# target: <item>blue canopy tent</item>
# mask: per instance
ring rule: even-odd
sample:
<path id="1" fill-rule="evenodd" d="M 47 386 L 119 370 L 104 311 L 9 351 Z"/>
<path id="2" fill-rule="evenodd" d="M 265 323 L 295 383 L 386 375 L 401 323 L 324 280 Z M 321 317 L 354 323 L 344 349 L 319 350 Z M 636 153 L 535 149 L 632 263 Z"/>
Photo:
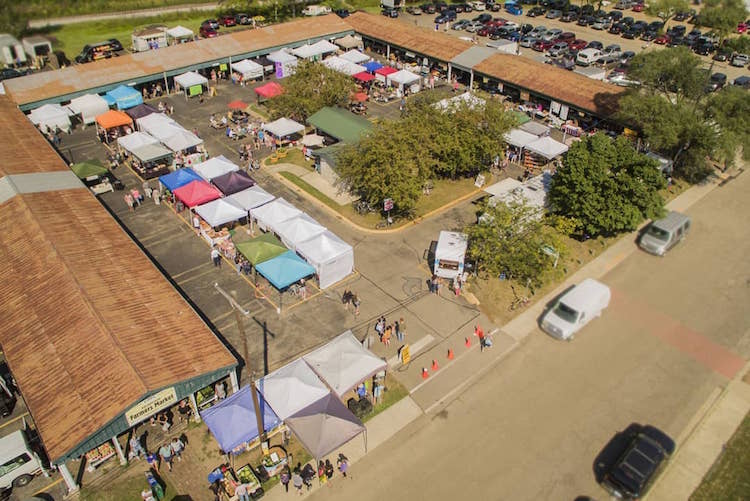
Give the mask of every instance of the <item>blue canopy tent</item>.
<path id="1" fill-rule="evenodd" d="M 245 386 L 237 392 L 209 408 L 201 411 L 200 415 L 219 444 L 222 450 L 227 453 L 236 449 L 244 444 L 253 440 L 259 436 L 257 422 L 252 397 L 249 386 Z M 280 425 L 281 421 L 261 395 L 259 395 L 259 404 L 263 418 L 263 428 L 267 432 Z"/>
<path id="2" fill-rule="evenodd" d="M 256 266 L 257 272 L 267 279 L 276 289 L 281 290 L 302 279 L 315 274 L 315 269 L 292 251 L 288 251 L 280 255 L 267 261 L 260 263 Z"/>
<path id="3" fill-rule="evenodd" d="M 143 103 L 142 95 L 139 91 L 131 87 L 125 85 L 121 85 L 116 88 L 108 92 L 105 96 L 105 101 L 110 102 L 113 100 L 119 110 L 123 110 L 131 108 Z"/>
<path id="4" fill-rule="evenodd" d="M 368 62 L 363 65 L 366 69 L 367 72 L 372 73 L 373 73 L 378 69 L 382 68 L 383 66 L 382 64 L 376 61 L 372 61 Z"/>
<path id="5" fill-rule="evenodd" d="M 194 181 L 202 179 L 197 173 L 190 168 L 183 168 L 169 174 L 159 177 L 159 182 L 172 192 L 177 189 Z"/>

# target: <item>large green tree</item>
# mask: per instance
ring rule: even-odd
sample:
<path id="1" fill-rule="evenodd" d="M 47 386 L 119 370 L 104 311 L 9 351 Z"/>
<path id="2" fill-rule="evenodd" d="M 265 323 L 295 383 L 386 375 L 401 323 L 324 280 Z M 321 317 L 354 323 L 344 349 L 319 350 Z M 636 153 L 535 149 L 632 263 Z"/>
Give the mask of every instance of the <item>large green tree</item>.
<path id="1" fill-rule="evenodd" d="M 689 11 L 689 5 L 687 0 L 653 0 L 648 3 L 646 11 L 651 15 L 658 17 L 663 21 L 666 29 L 666 23 L 671 19 L 679 12 Z"/>
<path id="2" fill-rule="evenodd" d="M 555 268 L 556 258 L 545 252 L 545 248 L 555 250 L 563 259 L 567 252 L 559 233 L 543 223 L 540 210 L 526 204 L 524 200 L 518 199 L 508 203 L 484 204 L 481 209 L 483 215 L 478 223 L 470 226 L 465 230 L 469 238 L 468 256 L 476 262 L 478 273 L 487 276 L 498 276 L 502 273 L 521 284 L 537 288 L 561 273 L 562 267 Z"/>
<path id="3" fill-rule="evenodd" d="M 700 26 L 709 27 L 719 34 L 721 42 L 736 30 L 738 23 L 745 21 L 748 17 L 748 10 L 743 0 L 704 0 L 702 9 L 699 15 L 698 22 Z"/>
<path id="4" fill-rule="evenodd" d="M 653 159 L 636 152 L 628 140 L 622 137 L 614 140 L 600 133 L 573 144 L 567 154 L 562 166 L 552 178 L 549 196 L 552 211 L 556 214 L 575 219 L 581 231 L 590 236 L 611 235 L 634 230 L 643 219 L 659 216 L 663 210 L 663 200 L 658 191 L 666 187 L 666 181 Z"/>
<path id="5" fill-rule="evenodd" d="M 321 64 L 307 61 L 300 61 L 294 74 L 284 79 L 283 84 L 284 90 L 283 94 L 269 101 L 269 106 L 274 118 L 285 116 L 304 123 L 309 116 L 326 106 L 345 106 L 348 102 L 351 93 L 355 88 L 354 82 L 349 76 L 331 69 Z"/>
<path id="6" fill-rule="evenodd" d="M 18 37 L 22 36 L 27 27 L 29 16 L 28 12 L 23 7 L 23 2 L 16 0 L 0 0 L 0 33 L 8 33 Z"/>

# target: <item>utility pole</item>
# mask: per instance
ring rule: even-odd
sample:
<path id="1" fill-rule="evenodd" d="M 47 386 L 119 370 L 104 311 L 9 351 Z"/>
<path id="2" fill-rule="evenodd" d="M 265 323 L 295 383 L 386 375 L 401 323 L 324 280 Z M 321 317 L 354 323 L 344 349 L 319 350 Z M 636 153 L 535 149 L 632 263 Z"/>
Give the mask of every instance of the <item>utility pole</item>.
<path id="1" fill-rule="evenodd" d="M 263 416 L 260 409 L 259 400 L 252 371 L 250 366 L 247 335 L 245 331 L 242 316 L 248 317 L 250 315 L 248 311 L 244 310 L 240 304 L 228 293 L 221 288 L 216 282 L 214 287 L 230 304 L 234 312 L 237 325 L 243 344 L 243 356 L 249 379 L 250 390 L 253 402 L 256 418 L 260 442 L 266 441 L 266 434 L 263 423 Z"/>

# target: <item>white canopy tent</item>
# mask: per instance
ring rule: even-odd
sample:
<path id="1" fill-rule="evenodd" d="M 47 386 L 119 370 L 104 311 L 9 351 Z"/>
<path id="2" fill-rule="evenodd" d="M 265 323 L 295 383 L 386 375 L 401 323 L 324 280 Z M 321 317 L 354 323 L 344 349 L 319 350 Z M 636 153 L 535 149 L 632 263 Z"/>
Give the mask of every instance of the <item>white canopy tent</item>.
<path id="1" fill-rule="evenodd" d="M 137 131 L 127 135 L 118 137 L 117 142 L 120 147 L 125 150 L 132 153 L 133 150 L 138 148 L 147 144 L 156 144 L 160 141 L 147 133 Z"/>
<path id="2" fill-rule="evenodd" d="M 311 45 L 323 54 L 338 52 L 339 48 L 338 46 L 325 40 L 321 40 Z"/>
<path id="3" fill-rule="evenodd" d="M 320 224 L 307 214 L 302 213 L 272 228 L 280 237 L 282 241 L 288 248 L 296 250 L 297 245 L 318 235 L 326 231 L 326 227 Z"/>
<path id="4" fill-rule="evenodd" d="M 282 78 L 290 75 L 295 72 L 298 61 L 295 56 L 280 49 L 279 51 L 273 52 L 266 56 L 268 60 L 274 63 L 277 78 Z"/>
<path id="5" fill-rule="evenodd" d="M 263 77 L 263 66 L 249 59 L 247 59 L 231 64 L 232 71 L 238 73 L 242 76 L 243 81 L 245 81 Z"/>
<path id="6" fill-rule="evenodd" d="M 143 129 L 154 137 L 158 139 L 162 142 L 166 142 L 167 139 L 182 133 L 189 132 L 176 122 L 158 122 L 153 125 Z"/>
<path id="7" fill-rule="evenodd" d="M 199 206 L 194 209 L 197 214 L 212 227 L 216 227 L 221 225 L 247 217 L 247 211 L 234 201 L 228 198 L 220 198 Z"/>
<path id="8" fill-rule="evenodd" d="M 382 359 L 364 347 L 354 336 L 351 330 L 348 330 L 323 346 L 302 357 L 323 381 L 340 397 L 366 379 L 386 369 L 387 365 L 386 361 Z"/>
<path id="9" fill-rule="evenodd" d="M 542 156 L 548 160 L 551 160 L 568 151 L 568 146 L 547 136 L 543 136 L 528 144 L 525 147 L 526 151 Z"/>
<path id="10" fill-rule="evenodd" d="M 490 205 L 495 205 L 500 202 L 505 203 L 515 202 L 524 203 L 530 207 L 537 209 L 539 217 L 543 215 L 543 210 L 547 205 L 547 196 L 551 183 L 552 174 L 548 170 L 539 175 L 522 182 L 516 180 L 511 178 L 507 178 L 486 188 L 484 191 L 492 195 L 489 201 Z"/>
<path id="11" fill-rule="evenodd" d="M 506 142 L 511 145 L 518 148 L 525 148 L 529 144 L 537 140 L 538 136 L 535 135 L 517 128 L 518 129 L 513 129 L 503 135 Z"/>
<path id="12" fill-rule="evenodd" d="M 109 106 L 106 100 L 102 97 L 96 94 L 86 94 L 73 99 L 67 107 L 73 114 L 80 115 L 84 124 L 90 124 L 95 123 L 96 117 L 107 112 L 109 110 Z"/>
<path id="13" fill-rule="evenodd" d="M 329 394 L 329 390 L 316 374 L 303 359 L 300 358 L 259 379 L 255 383 L 257 388 L 280 419 L 284 420 L 313 403 Z"/>
<path id="14" fill-rule="evenodd" d="M 531 120 L 523 124 L 518 127 L 519 129 L 534 135 L 538 137 L 550 135 L 550 127 L 535 121 Z"/>
<path id="15" fill-rule="evenodd" d="M 202 94 L 204 85 L 208 89 L 208 79 L 193 71 L 189 71 L 174 78 L 174 82 L 183 89 L 186 99 L 191 96 Z"/>
<path id="16" fill-rule="evenodd" d="M 437 109 L 448 111 L 449 110 L 456 110 L 465 105 L 469 107 L 469 109 L 473 109 L 478 106 L 484 106 L 486 102 L 484 99 L 477 97 L 469 92 L 465 92 L 457 96 L 443 99 L 432 105 Z"/>
<path id="17" fill-rule="evenodd" d="M 323 52 L 319 48 L 309 44 L 306 44 L 299 47 L 292 49 L 292 54 L 297 57 L 303 59 L 313 59 L 322 56 Z"/>
<path id="18" fill-rule="evenodd" d="M 133 149 L 131 155 L 144 163 L 153 162 L 162 159 L 172 157 L 173 153 L 162 145 L 158 143 L 154 143 L 150 144 L 145 144 Z"/>
<path id="19" fill-rule="evenodd" d="M 202 144 L 203 140 L 191 132 L 184 129 L 178 129 L 171 135 L 162 139 L 163 144 L 172 151 L 177 152 L 184 151 Z"/>
<path id="20" fill-rule="evenodd" d="M 305 130 L 305 126 L 293 120 L 283 117 L 266 124 L 261 128 L 278 138 L 283 138 L 294 134 L 303 132 Z"/>
<path id="21" fill-rule="evenodd" d="M 233 200 L 247 211 L 254 209 L 272 201 L 276 198 L 258 185 L 254 185 L 254 186 L 239 192 L 233 194 L 228 197 Z"/>
<path id="22" fill-rule="evenodd" d="M 339 56 L 340 58 L 353 63 L 357 64 L 369 61 L 372 59 L 365 54 L 356 49 L 352 49 Z"/>
<path id="23" fill-rule="evenodd" d="M 459 232 L 441 231 L 439 235 L 438 242 L 435 251 L 434 264 L 434 268 L 433 272 L 439 277 L 451 279 L 463 273 L 464 261 L 468 245 L 468 239 L 467 235 Z"/>
<path id="24" fill-rule="evenodd" d="M 393 73 L 387 76 L 387 80 L 390 85 L 394 85 L 400 88 L 407 87 L 420 82 L 421 78 L 420 76 L 407 70 L 400 70 L 395 73 Z"/>
<path id="25" fill-rule="evenodd" d="M 238 171 L 239 167 L 222 155 L 214 157 L 204 162 L 197 164 L 192 167 L 195 172 L 203 178 L 208 181 L 215 177 L 234 171 Z"/>
<path id="26" fill-rule="evenodd" d="M 366 71 L 365 67 L 361 65 L 353 63 L 338 56 L 333 56 L 324 60 L 323 64 L 332 69 L 351 76 Z"/>
<path id="27" fill-rule="evenodd" d="M 70 117 L 73 113 L 68 109 L 63 107 L 58 104 L 46 104 L 33 110 L 28 116 L 32 123 L 38 126 L 42 132 L 53 131 L 58 127 L 65 132 L 70 132 L 71 126 Z"/>
<path id="28" fill-rule="evenodd" d="M 331 232 L 326 231 L 297 245 L 296 250 L 307 262 L 315 268 L 318 276 L 320 288 L 325 289 L 338 282 L 353 272 L 354 268 L 353 247 Z"/>
<path id="29" fill-rule="evenodd" d="M 186 27 L 181 26 L 177 26 L 169 29 L 166 32 L 168 43 L 170 45 L 187 41 L 194 39 L 194 32 Z"/>
<path id="30" fill-rule="evenodd" d="M 280 226 L 280 224 L 302 213 L 303 212 L 292 205 L 283 198 L 278 198 L 268 203 L 260 206 L 256 208 L 250 209 L 250 215 L 257 221 L 260 228 L 265 231 Z"/>
<path id="31" fill-rule="evenodd" d="M 345 37 L 339 38 L 334 41 L 336 45 L 344 49 L 349 49 L 353 48 L 362 47 L 363 44 L 361 38 L 358 38 L 352 35 L 346 35 Z"/>
<path id="32" fill-rule="evenodd" d="M 159 129 L 163 130 L 167 124 L 176 127 L 181 127 L 177 122 L 163 113 L 152 113 L 143 117 L 136 119 L 136 125 L 139 131 L 147 132 L 155 137 L 157 136 L 152 132 Z"/>

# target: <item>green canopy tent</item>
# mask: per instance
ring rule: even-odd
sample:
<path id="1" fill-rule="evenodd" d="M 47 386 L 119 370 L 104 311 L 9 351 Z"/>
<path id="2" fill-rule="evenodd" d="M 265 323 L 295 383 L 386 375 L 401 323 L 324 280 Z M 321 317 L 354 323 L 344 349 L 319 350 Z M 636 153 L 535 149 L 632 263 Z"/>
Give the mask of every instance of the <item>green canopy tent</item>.
<path id="1" fill-rule="evenodd" d="M 514 110 L 510 112 L 518 119 L 518 125 L 521 125 L 525 123 L 530 121 L 531 119 L 528 115 L 520 111 Z"/>
<path id="2" fill-rule="evenodd" d="M 289 250 L 271 233 L 266 233 L 247 241 L 235 244 L 237 249 L 254 267 L 261 263 L 271 259 Z"/>
<path id="3" fill-rule="evenodd" d="M 76 175 L 79 179 L 84 179 L 88 178 L 92 176 L 99 176 L 109 173 L 108 169 L 102 165 L 94 161 L 87 161 L 78 163 L 71 166 L 71 169 Z"/>

